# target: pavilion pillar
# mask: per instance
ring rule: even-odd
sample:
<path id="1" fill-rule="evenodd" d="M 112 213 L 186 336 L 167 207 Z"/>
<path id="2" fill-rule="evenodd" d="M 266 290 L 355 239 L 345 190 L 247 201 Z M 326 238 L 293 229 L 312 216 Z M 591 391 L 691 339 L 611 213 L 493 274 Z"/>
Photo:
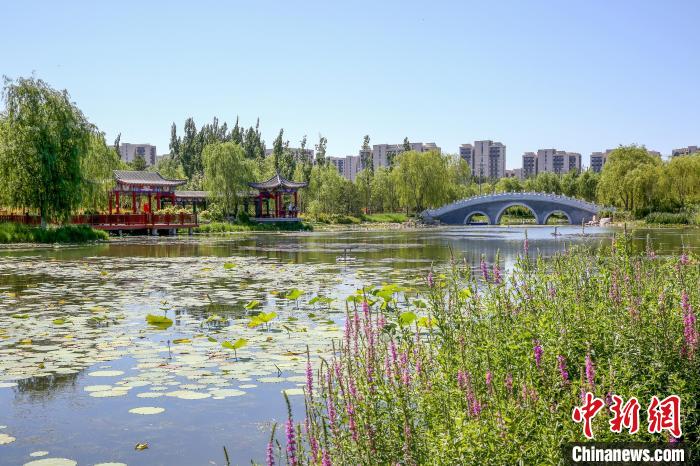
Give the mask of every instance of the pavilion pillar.
<path id="1" fill-rule="evenodd" d="M 151 192 L 150 194 L 149 192 L 148 197 L 148 212 L 152 214 Z"/>
<path id="2" fill-rule="evenodd" d="M 109 192 L 109 215 L 112 215 L 113 201 L 113 194 L 110 190 Z"/>
<path id="3" fill-rule="evenodd" d="M 157 210 L 161 210 L 161 194 L 157 192 L 156 197 Z"/>
<path id="4" fill-rule="evenodd" d="M 296 191 L 294 191 L 294 216 L 296 217 L 298 213 L 299 209 L 298 208 L 298 192 Z"/>
<path id="5" fill-rule="evenodd" d="M 132 213 L 136 214 L 136 194 L 133 190 L 132 193 Z"/>
<path id="6" fill-rule="evenodd" d="M 120 214 L 120 191 L 116 191 L 116 213 L 119 214 Z"/>

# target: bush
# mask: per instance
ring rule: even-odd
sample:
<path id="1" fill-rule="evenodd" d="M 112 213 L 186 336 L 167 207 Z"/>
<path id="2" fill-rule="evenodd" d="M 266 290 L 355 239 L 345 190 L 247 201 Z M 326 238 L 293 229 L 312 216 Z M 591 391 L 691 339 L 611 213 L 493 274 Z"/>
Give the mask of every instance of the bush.
<path id="1" fill-rule="evenodd" d="M 376 223 L 404 223 L 408 221 L 408 216 L 403 213 L 379 213 L 375 214 L 366 214 L 361 216 L 361 220 L 365 222 Z"/>
<path id="2" fill-rule="evenodd" d="M 50 227 L 45 229 L 14 223 L 2 223 L 0 226 L 0 243 L 82 243 L 100 240 L 107 240 L 109 236 L 107 232 L 101 230 L 97 230 L 85 225 L 69 225 L 57 227 Z"/>
<path id="3" fill-rule="evenodd" d="M 210 203 L 207 209 L 200 212 L 198 218 L 203 221 L 211 222 L 215 222 L 222 221 L 224 217 L 223 209 L 215 203 Z"/>
<path id="4" fill-rule="evenodd" d="M 657 212 L 652 212 L 645 217 L 645 222 L 648 224 L 662 224 L 666 225 L 675 224 L 690 224 L 691 220 L 689 214 L 683 212 L 679 213 Z"/>
<path id="5" fill-rule="evenodd" d="M 279 231 L 312 231 L 312 226 L 304 222 L 284 222 L 262 223 L 251 222 L 247 224 L 223 222 L 212 222 L 207 224 L 203 224 L 193 230 L 198 233 L 219 233 L 236 232 L 259 231 L 268 231 L 272 232 Z"/>
<path id="6" fill-rule="evenodd" d="M 589 392 L 606 403 L 592 422 L 596 442 L 670 442 L 669 432 L 648 433 L 645 413 L 652 397 L 680 396 L 681 442 L 695 458 L 700 452 L 700 413 L 696 404 L 700 390 L 700 349 L 695 315 L 700 307 L 700 269 L 697 257 L 655 257 L 649 253 L 634 255 L 626 238 L 617 238 L 611 251 L 594 252 L 576 247 L 547 260 L 520 255 L 510 273 L 501 272 L 498 261 L 492 265 L 483 262 L 479 279 L 475 278 L 470 264 L 451 263 L 446 272 L 429 276 L 422 292 L 392 284 L 362 289 L 351 297 L 344 336 L 331 360 L 321 362 L 319 371 L 308 373 L 317 383 L 306 389 L 302 406 L 307 417 L 295 431 L 301 438 L 296 443 L 312 448 L 297 448 L 292 463 L 317 465 L 322 454 L 328 464 L 562 464 L 562 445 L 585 440 L 581 425 L 572 421 L 573 408 L 582 405 L 582 394 Z M 640 430 L 634 435 L 609 431 L 611 395 L 620 395 L 625 401 L 634 396 L 640 401 Z"/>

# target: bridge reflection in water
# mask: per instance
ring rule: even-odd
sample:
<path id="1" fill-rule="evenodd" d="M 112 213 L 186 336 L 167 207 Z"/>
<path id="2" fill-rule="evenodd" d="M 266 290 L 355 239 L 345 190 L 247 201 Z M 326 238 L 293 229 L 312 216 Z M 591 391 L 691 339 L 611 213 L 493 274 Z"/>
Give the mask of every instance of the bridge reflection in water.
<path id="1" fill-rule="evenodd" d="M 498 224 L 505 210 L 513 206 L 522 206 L 531 211 L 535 218 L 536 223 L 540 225 L 546 224 L 550 216 L 556 213 L 561 213 L 566 217 L 570 224 L 579 224 L 590 221 L 601 212 L 604 208 L 595 204 L 561 195 L 542 193 L 504 193 L 478 196 L 454 202 L 439 208 L 426 210 L 420 214 L 427 223 L 437 222 L 450 225 L 460 225 L 467 224 L 474 215 L 482 215 L 486 217 L 490 225 Z"/>

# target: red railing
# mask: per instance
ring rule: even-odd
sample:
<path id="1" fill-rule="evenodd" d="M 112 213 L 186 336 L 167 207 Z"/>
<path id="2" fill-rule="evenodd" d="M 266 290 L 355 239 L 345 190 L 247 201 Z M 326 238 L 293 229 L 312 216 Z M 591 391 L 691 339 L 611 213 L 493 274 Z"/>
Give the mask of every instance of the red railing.
<path id="1" fill-rule="evenodd" d="M 100 214 L 78 215 L 73 216 L 70 223 L 75 224 L 88 225 L 96 227 L 131 226 L 129 227 L 140 226 L 145 228 L 150 227 L 154 227 L 186 225 L 190 226 L 199 224 L 198 223 L 196 214 L 167 214 L 132 213 L 128 214 Z M 22 215 L 11 214 L 7 215 L 0 215 L 0 222 L 12 222 L 30 225 L 39 225 L 41 221 L 40 217 L 35 215 Z"/>

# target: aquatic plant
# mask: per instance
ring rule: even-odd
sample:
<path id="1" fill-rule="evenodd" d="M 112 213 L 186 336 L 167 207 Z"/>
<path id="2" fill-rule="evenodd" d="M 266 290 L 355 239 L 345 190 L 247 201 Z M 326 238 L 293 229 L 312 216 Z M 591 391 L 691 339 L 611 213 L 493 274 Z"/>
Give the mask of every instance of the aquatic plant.
<path id="1" fill-rule="evenodd" d="M 529 255 L 527 241 L 513 271 L 491 271 L 483 258 L 476 278 L 468 265 L 451 264 L 449 274 L 430 274 L 420 295 L 408 300 L 413 291 L 390 284 L 365 288 L 349 299 L 344 335 L 330 359 L 323 359 L 314 379 L 308 362 L 305 396 L 306 417 L 296 430 L 287 419 L 287 464 L 548 464 L 561 462 L 561 444 L 583 440 L 581 426 L 571 421 L 572 409 L 580 404 L 582 391 L 612 402 L 612 395 L 649 400 L 654 396 L 680 395 L 683 435 L 677 441 L 686 445 L 694 456 L 700 454 L 700 416 L 695 401 L 700 393 L 697 309 L 700 298 L 700 268 L 696 257 L 685 254 L 681 259 L 650 254 L 632 254 L 624 237 L 598 254 L 574 247 L 547 260 Z M 670 442 L 669 433 L 651 434 L 642 428 L 633 438 L 609 431 L 610 410 L 605 407 L 592 422 L 596 441 Z"/>

